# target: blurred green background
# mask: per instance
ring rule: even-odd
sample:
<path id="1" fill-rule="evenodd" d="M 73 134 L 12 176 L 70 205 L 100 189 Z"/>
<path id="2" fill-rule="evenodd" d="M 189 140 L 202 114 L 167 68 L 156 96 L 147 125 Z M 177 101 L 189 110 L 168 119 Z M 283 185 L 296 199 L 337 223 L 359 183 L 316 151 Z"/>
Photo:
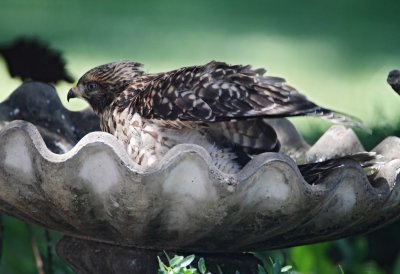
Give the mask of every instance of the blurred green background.
<path id="1" fill-rule="evenodd" d="M 397 1 L 350 0 L 320 1 L 315 0 L 295 1 L 286 0 L 274 1 L 248 0 L 204 1 L 108 1 L 2 0 L 0 4 L 0 43 L 8 42 L 19 36 L 34 36 L 49 42 L 51 46 L 64 52 L 68 68 L 76 78 L 89 69 L 97 65 L 115 60 L 130 59 L 144 63 L 147 71 L 154 72 L 174 69 L 178 67 L 205 63 L 213 59 L 230 63 L 251 64 L 255 67 L 266 67 L 270 75 L 281 76 L 318 104 L 359 117 L 375 132 L 371 135 L 357 132 L 367 150 L 371 149 L 387 135 L 400 135 L 400 99 L 386 83 L 387 73 L 394 68 L 400 68 L 400 6 Z M 286 261 L 293 263 L 301 273 L 339 273 L 338 264 L 342 265 L 346 273 L 395 273 L 400 240 L 396 233 L 400 227 L 398 223 L 368 236 L 292 249 L 283 252 Z M 27 239 L 25 226 L 16 220 L 6 217 L 6 239 L 0 273 L 35 273 L 34 262 Z M 310 143 L 314 142 L 330 124 L 316 119 L 296 118 L 292 120 Z M 9 78 L 3 60 L 0 60 L 0 102 L 20 84 L 19 80 Z M 76 110 L 84 108 L 86 103 L 78 100 L 72 104 L 66 104 L 66 94 L 71 85 L 61 84 L 56 86 L 63 101 L 68 108 Z M 59 273 L 66 271 L 60 266 Z"/>

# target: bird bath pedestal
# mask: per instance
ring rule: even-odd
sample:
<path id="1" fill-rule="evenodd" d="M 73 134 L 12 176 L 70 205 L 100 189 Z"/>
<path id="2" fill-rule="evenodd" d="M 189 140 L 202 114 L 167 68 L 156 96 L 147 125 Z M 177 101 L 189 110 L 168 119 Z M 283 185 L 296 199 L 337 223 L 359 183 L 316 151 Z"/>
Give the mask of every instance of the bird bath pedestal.
<path id="1" fill-rule="evenodd" d="M 0 136 L 0 212 L 63 233 L 64 237 L 57 245 L 58 254 L 78 273 L 155 273 L 158 267 L 157 256 L 164 253 L 195 254 L 203 256 L 211 270 L 219 264 L 226 274 L 238 269 L 241 273 L 253 273 L 257 265 L 256 259 L 242 252 L 281 248 L 336 239 L 374 230 L 398 218 L 400 205 L 398 175 L 400 167 L 400 140 L 395 137 L 387 138 L 373 150 L 384 156 L 385 163 L 375 177 L 368 179 L 359 165 L 351 160 L 343 160 L 343 167 L 334 170 L 316 184 L 310 185 L 302 177 L 294 161 L 288 154 L 300 161 L 337 156 L 364 150 L 352 130 L 337 126 L 328 130 L 314 146 L 309 147 L 286 119 L 271 120 L 271 125 L 276 129 L 285 153 L 267 153 L 257 156 L 237 174 L 224 174 L 211 164 L 210 156 L 200 146 L 182 145 L 174 147 L 153 170 L 143 170 L 132 162 L 117 140 L 111 135 L 100 132 L 87 133 L 97 129 L 97 118 L 90 112 L 70 112 L 63 108 L 53 88 L 39 83 L 29 83 L 22 86 L 0 105 L 1 128 Z M 43 110 L 35 116 L 28 114 L 35 109 Z M 48 104 L 54 107 L 46 114 Z M 26 121 L 11 121 L 22 118 Z"/>

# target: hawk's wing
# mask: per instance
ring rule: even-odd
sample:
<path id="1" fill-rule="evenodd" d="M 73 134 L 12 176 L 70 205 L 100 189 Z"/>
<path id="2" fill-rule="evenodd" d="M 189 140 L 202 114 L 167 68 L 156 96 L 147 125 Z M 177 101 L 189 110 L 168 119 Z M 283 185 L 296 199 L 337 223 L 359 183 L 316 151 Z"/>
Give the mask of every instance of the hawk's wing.
<path id="1" fill-rule="evenodd" d="M 222 122 L 209 124 L 210 133 L 216 135 L 223 135 L 233 146 L 241 148 L 246 155 L 254 155 L 266 152 L 278 152 L 280 148 L 280 143 L 274 129 L 262 119 L 252 119 L 250 120 L 240 120 L 233 122 Z"/>
<path id="2" fill-rule="evenodd" d="M 203 66 L 188 67 L 166 73 L 151 76 L 143 76 L 148 78 L 148 82 L 140 96 L 140 100 L 135 100 L 135 110 L 145 118 L 215 122 L 260 117 L 282 117 L 304 115 L 313 115 L 353 126 L 360 126 L 359 122 L 349 119 L 342 115 L 320 107 L 310 101 L 295 89 L 287 84 L 283 78 L 264 76 L 265 70 L 261 69 L 254 70 L 249 66 L 236 65 L 232 66 L 225 63 L 213 61 Z"/>
<path id="3" fill-rule="evenodd" d="M 262 76 L 265 70 L 252 70 L 250 66 L 231 66 L 224 63 L 212 61 L 204 66 L 188 67 L 163 74 L 156 78 L 148 85 L 143 95 L 149 100 L 149 109 L 143 111 L 142 115 L 149 118 L 212 121 L 217 121 L 264 116 L 279 116 L 298 115 L 311 112 L 318 107 L 310 102 L 293 88 L 287 85 L 283 79 L 274 77 Z"/>

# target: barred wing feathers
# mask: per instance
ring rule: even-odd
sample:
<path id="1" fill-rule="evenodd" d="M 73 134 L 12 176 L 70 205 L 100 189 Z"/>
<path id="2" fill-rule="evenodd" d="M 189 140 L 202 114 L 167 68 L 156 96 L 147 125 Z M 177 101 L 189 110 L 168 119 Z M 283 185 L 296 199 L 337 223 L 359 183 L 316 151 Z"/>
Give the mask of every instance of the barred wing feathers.
<path id="1" fill-rule="evenodd" d="M 138 77 L 137 81 L 147 81 L 139 100 L 135 100 L 137 104 L 135 108 L 143 117 L 156 119 L 198 121 L 213 122 L 246 119 L 260 117 L 271 118 L 306 115 L 318 117 L 353 127 L 365 128 L 361 122 L 352 117 L 320 107 L 309 100 L 295 89 L 286 83 L 284 79 L 270 76 L 264 76 L 265 70 L 261 69 L 252 70 L 250 66 L 232 65 L 214 61 L 202 66 L 187 67 L 166 73 L 151 75 L 144 75 L 142 79 Z"/>

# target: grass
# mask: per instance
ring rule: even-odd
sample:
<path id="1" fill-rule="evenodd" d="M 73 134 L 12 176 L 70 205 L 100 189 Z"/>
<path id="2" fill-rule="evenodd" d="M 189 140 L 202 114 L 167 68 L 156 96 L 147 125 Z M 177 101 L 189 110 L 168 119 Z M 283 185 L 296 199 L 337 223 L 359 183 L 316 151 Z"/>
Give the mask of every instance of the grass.
<path id="1" fill-rule="evenodd" d="M 0 5 L 0 24 L 1 42 L 10 40 L 19 35 L 34 35 L 50 41 L 52 45 L 64 51 L 71 71 L 76 78 L 93 66 L 114 60 L 132 59 L 145 63 L 148 70 L 152 72 L 173 69 L 181 66 L 205 63 L 213 59 L 223 60 L 232 63 L 247 63 L 268 68 L 271 74 L 283 76 L 292 84 L 319 104 L 358 116 L 371 126 L 375 126 L 377 110 L 390 120 L 399 115 L 397 108 L 398 100 L 385 82 L 387 72 L 400 64 L 400 53 L 397 46 L 400 41 L 400 37 L 397 33 L 397 14 L 400 8 L 391 1 L 378 2 L 366 0 L 360 8 L 358 1 L 337 1 L 330 3 L 308 0 L 296 5 L 289 1 L 233 1 L 216 3 L 210 0 L 199 2 L 164 1 L 132 2 L 121 1 L 111 4 L 107 1 L 72 1 L 66 2 L 43 0 L 34 2 L 4 0 Z M 0 78 L 1 84 L 0 99 L 4 98 L 19 82 L 7 80 L 7 75 L 2 72 Z M 302 130 L 307 131 L 309 127 L 318 122 L 296 121 Z M 59 91 L 64 99 L 68 86 L 60 85 Z M 81 104 L 72 108 L 83 108 Z"/>

